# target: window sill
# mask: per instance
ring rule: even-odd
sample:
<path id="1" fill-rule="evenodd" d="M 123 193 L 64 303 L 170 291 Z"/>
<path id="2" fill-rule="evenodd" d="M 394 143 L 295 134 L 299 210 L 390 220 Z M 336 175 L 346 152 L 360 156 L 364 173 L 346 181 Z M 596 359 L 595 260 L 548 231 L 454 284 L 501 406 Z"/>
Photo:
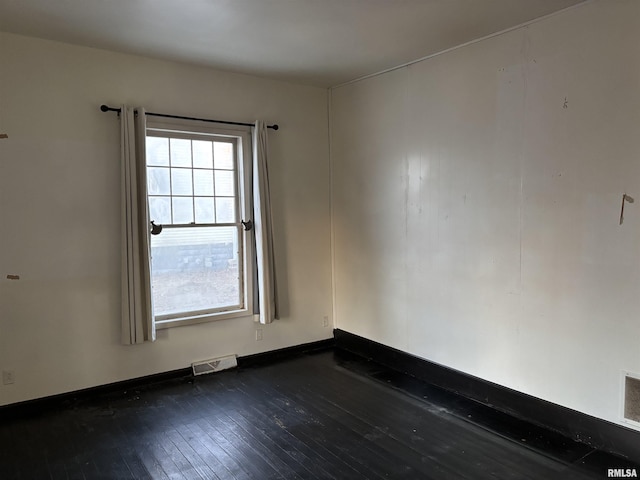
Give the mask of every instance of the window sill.
<path id="1" fill-rule="evenodd" d="M 161 329 L 205 323 L 223 320 L 233 319 L 247 317 L 254 317 L 253 313 L 246 309 L 238 310 L 217 313 L 213 313 L 202 315 L 162 320 L 157 320 L 155 323 L 156 329 Z"/>

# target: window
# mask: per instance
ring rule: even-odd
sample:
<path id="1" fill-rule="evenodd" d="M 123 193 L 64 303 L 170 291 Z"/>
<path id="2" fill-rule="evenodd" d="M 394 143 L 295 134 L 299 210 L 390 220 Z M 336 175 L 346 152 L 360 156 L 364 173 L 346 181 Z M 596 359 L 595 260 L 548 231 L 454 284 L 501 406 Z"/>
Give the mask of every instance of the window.
<path id="1" fill-rule="evenodd" d="M 190 128 L 148 123 L 147 127 L 146 150 L 149 218 L 157 225 L 162 225 L 161 233 L 151 236 L 151 279 L 155 318 L 158 327 L 180 325 L 250 314 L 247 306 L 252 305 L 249 260 L 253 258 L 249 233 L 243 227 L 242 220 L 250 218 L 249 203 L 250 154 L 249 131 Z"/>

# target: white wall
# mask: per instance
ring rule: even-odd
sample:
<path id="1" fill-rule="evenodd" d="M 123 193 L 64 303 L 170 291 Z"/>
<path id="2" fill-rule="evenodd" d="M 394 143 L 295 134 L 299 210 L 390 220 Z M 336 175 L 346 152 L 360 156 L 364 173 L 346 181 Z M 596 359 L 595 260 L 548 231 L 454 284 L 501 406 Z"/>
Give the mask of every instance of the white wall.
<path id="1" fill-rule="evenodd" d="M 243 355 L 329 338 L 332 329 L 323 327 L 323 317 L 331 314 L 329 176 L 326 90 L 12 35 L 0 33 L 0 132 L 9 134 L 0 144 L 0 369 L 15 370 L 16 384 L 0 387 L 0 405 L 190 366 L 190 362 L 232 353 Z M 119 219 L 119 124 L 116 114 L 99 112 L 101 103 L 141 105 L 151 111 L 243 121 L 261 118 L 282 128 L 270 135 L 271 173 L 278 275 L 284 318 L 264 328 L 264 341 L 255 342 L 255 325 L 251 319 L 223 321 L 159 331 L 157 343 L 137 346 L 120 346 Z M 6 280 L 7 274 L 20 274 L 20 281 Z"/>
<path id="2" fill-rule="evenodd" d="M 621 423 L 621 371 L 640 373 L 640 57 L 640 2 L 635 0 L 594 1 L 522 28 L 396 70 L 332 90 L 332 172 L 336 327 L 453 368 L 612 422 Z M 624 225 L 618 224 L 623 192 L 637 200 L 626 205 Z"/>

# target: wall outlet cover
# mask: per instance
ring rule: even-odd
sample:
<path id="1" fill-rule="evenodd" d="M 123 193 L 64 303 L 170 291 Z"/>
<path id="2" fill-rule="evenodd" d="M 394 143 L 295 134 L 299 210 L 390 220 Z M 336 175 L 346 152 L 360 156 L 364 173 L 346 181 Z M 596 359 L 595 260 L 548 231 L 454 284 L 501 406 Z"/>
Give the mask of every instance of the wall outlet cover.
<path id="1" fill-rule="evenodd" d="M 3 385 L 15 384 L 15 372 L 12 370 L 3 370 L 2 375 L 2 377 Z"/>

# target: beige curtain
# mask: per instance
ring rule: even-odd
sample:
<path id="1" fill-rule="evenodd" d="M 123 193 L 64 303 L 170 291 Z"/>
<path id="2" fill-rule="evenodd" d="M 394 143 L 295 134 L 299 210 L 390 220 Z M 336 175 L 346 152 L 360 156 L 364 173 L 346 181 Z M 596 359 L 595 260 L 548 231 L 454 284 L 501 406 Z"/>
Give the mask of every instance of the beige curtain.
<path id="1" fill-rule="evenodd" d="M 267 161 L 268 146 L 267 137 L 267 128 L 265 123 L 261 121 L 256 121 L 253 131 L 253 197 L 255 238 L 257 269 L 257 282 L 259 301 L 259 323 L 267 324 L 278 318 L 277 294 L 274 257 L 273 234 Z"/>
<path id="2" fill-rule="evenodd" d="M 122 344 L 136 344 L 155 340 L 155 330 L 151 291 L 149 224 L 147 202 L 145 145 L 146 119 L 144 110 L 138 107 L 136 117 L 134 108 L 122 106 L 120 115 L 121 129 L 121 209 L 122 233 Z"/>

